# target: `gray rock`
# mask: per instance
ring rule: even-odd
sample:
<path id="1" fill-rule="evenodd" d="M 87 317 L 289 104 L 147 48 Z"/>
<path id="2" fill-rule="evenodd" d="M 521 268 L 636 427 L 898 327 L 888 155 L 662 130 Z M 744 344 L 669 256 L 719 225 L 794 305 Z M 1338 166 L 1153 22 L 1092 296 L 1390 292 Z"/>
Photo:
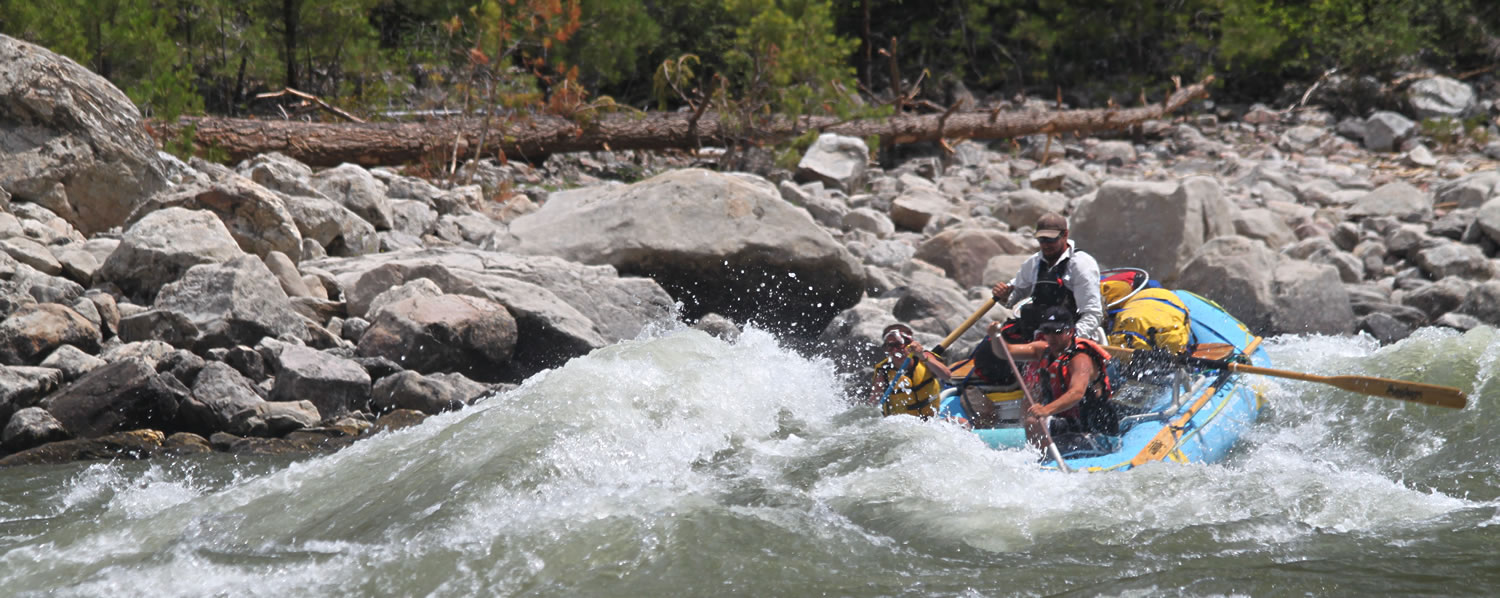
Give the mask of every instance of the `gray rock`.
<path id="1" fill-rule="evenodd" d="M 1177 286 L 1216 300 L 1255 332 L 1264 334 L 1295 333 L 1347 334 L 1352 331 L 1355 319 L 1350 299 L 1334 268 L 1297 261 L 1277 254 L 1260 242 L 1236 236 L 1211 239 L 1184 268 Z"/>
<path id="2" fill-rule="evenodd" d="M 63 464 L 82 460 L 103 460 L 144 459 L 157 453 L 163 448 L 164 434 L 158 430 L 140 429 L 124 432 L 117 432 L 93 438 L 77 438 L 44 444 L 0 459 L 0 467 L 23 465 Z"/>
<path id="3" fill-rule="evenodd" d="M 517 325 L 505 307 L 482 298 L 459 295 L 443 295 L 436 297 L 412 297 L 384 307 L 374 318 L 370 327 L 360 338 L 357 353 L 361 357 L 383 356 L 409 369 L 423 373 L 458 372 L 479 380 L 492 381 L 518 377 L 509 365 L 517 343 Z"/>
<path id="4" fill-rule="evenodd" d="M 277 281 L 261 260 L 253 256 L 243 256 L 220 264 L 207 264 L 192 268 L 178 281 L 164 287 L 153 306 L 154 310 L 179 316 L 193 326 L 176 335 L 180 347 L 201 351 L 209 348 L 253 344 L 263 337 L 285 335 L 302 339 L 309 339 L 306 320 L 297 314 Z"/>
<path id="5" fill-rule="evenodd" d="M 923 232 L 934 222 L 954 209 L 954 203 L 937 190 L 915 189 L 904 192 L 893 200 L 889 212 L 889 217 L 898 229 L 917 232 Z"/>
<path id="6" fill-rule="evenodd" d="M 347 208 L 321 195 L 313 196 L 281 194 L 283 201 L 304 240 L 312 239 L 321 249 L 309 255 L 305 242 L 302 252 L 302 260 L 316 259 L 319 252 L 337 256 L 353 256 L 369 254 L 378 250 L 378 239 L 374 226 Z"/>
<path id="7" fill-rule="evenodd" d="M 12 237 L 5 239 L 0 239 L 0 250 L 7 254 L 18 262 L 29 266 L 43 273 L 54 276 L 63 273 L 63 268 L 60 262 L 46 246 L 25 237 Z"/>
<path id="8" fill-rule="evenodd" d="M 136 205 L 166 185 L 166 173 L 134 102 L 103 78 L 71 60 L 35 45 L 0 35 L 0 91 L 0 185 L 16 200 L 36 202 L 54 211 L 83 233 L 89 235 L 122 224 Z"/>
<path id="9" fill-rule="evenodd" d="M 1435 320 L 1444 314 L 1456 310 L 1463 302 L 1473 284 L 1457 279 L 1451 279 L 1442 280 L 1402 294 L 1400 300 L 1401 304 L 1421 310 L 1426 316 L 1428 320 Z"/>
<path id="10" fill-rule="evenodd" d="M 917 248 L 916 257 L 940 267 L 953 279 L 964 287 L 982 286 L 987 282 L 983 277 L 984 271 L 990 259 L 998 255 L 1027 255 L 1036 251 L 1037 246 L 1035 241 L 1016 234 L 984 229 L 966 229 L 946 230 L 933 236 Z"/>
<path id="11" fill-rule="evenodd" d="M 53 351 L 40 363 L 41 367 L 53 368 L 62 372 L 64 381 L 71 381 L 81 377 L 91 371 L 107 364 L 104 360 L 89 354 L 78 348 L 71 345 L 62 345 Z"/>
<path id="12" fill-rule="evenodd" d="M 168 429 L 174 420 L 179 405 L 188 393 L 181 383 L 171 376 L 158 374 L 143 358 L 126 358 L 93 370 L 67 387 L 43 399 L 39 405 L 52 413 L 74 437 L 93 438 L 114 432 L 146 428 L 155 429 Z"/>
<path id="13" fill-rule="evenodd" d="M 84 248 L 83 244 L 69 244 L 61 246 L 53 247 L 52 252 L 62 269 L 62 274 L 75 282 L 84 283 L 90 282 L 103 263 L 95 257 L 94 253 Z"/>
<path id="14" fill-rule="evenodd" d="M 1063 213 L 1067 210 L 1068 198 L 1060 193 L 1050 193 L 1032 189 L 1024 189 L 1003 194 L 1000 205 L 994 210 L 994 216 L 1014 229 L 1031 229 L 1042 215 L 1049 212 Z"/>
<path id="15" fill-rule="evenodd" d="M 0 363 L 16 365 L 35 365 L 60 346 L 72 345 L 90 353 L 99 351 L 101 338 L 98 327 L 67 306 L 50 303 L 21 306 L 0 324 Z"/>
<path id="16" fill-rule="evenodd" d="M 1398 113 L 1381 111 L 1373 114 L 1365 123 L 1364 145 L 1368 150 L 1378 152 L 1387 152 L 1396 149 L 1401 142 L 1411 137 L 1416 132 L 1417 124 Z"/>
<path id="17" fill-rule="evenodd" d="M 155 369 L 160 361 L 175 353 L 177 349 L 165 342 L 158 340 L 146 340 L 142 341 L 134 341 L 120 344 L 101 353 L 100 357 L 110 363 L 127 359 L 140 359 L 145 361 L 151 368 Z"/>
<path id="18" fill-rule="evenodd" d="M 1389 216 L 1409 222 L 1420 221 L 1430 219 L 1432 214 L 1432 199 L 1428 194 L 1405 182 L 1399 181 L 1381 186 L 1363 196 L 1345 211 L 1345 217 L 1356 219 L 1377 216 Z"/>
<path id="19" fill-rule="evenodd" d="M 1368 333 L 1383 344 L 1391 344 L 1408 337 L 1414 330 L 1411 326 L 1386 313 L 1376 312 L 1358 318 L 1356 325 L 1356 331 Z"/>
<path id="20" fill-rule="evenodd" d="M 1500 171 L 1487 170 L 1464 176 L 1438 184 L 1434 189 L 1435 201 L 1440 204 L 1447 203 L 1455 204 L 1457 209 L 1477 208 L 1500 195 Z"/>
<path id="21" fill-rule="evenodd" d="M 55 390 L 62 382 L 62 373 L 58 370 L 44 367 L 0 365 L 0 421 L 7 421 L 15 411 L 35 405 L 38 400 Z"/>
<path id="22" fill-rule="evenodd" d="M 886 214 L 868 207 L 852 209 L 843 216 L 842 226 L 847 229 L 867 231 L 881 238 L 889 237 L 895 233 L 895 225 Z"/>
<path id="23" fill-rule="evenodd" d="M 310 400 L 323 420 L 331 420 L 352 411 L 363 411 L 369 408 L 372 383 L 369 376 L 359 364 L 351 360 L 297 345 L 284 345 L 277 353 L 275 383 L 268 398 L 272 401 L 290 402 Z"/>
<path id="24" fill-rule="evenodd" d="M 11 417 L 0 435 L 0 448 L 8 452 L 17 452 L 51 442 L 66 440 L 71 437 L 61 423 L 45 410 L 38 407 L 29 407 L 18 411 Z"/>
<path id="25" fill-rule="evenodd" d="M 1236 234 L 1249 238 L 1261 240 L 1273 249 L 1279 249 L 1297 241 L 1296 236 L 1292 229 L 1275 213 L 1265 208 L 1253 208 L 1236 211 L 1233 216 L 1234 226 Z"/>
<path id="26" fill-rule="evenodd" d="M 1436 76 L 1417 80 L 1412 83 L 1407 92 L 1409 101 L 1418 120 L 1437 119 L 1443 118 L 1460 120 L 1473 110 L 1475 103 L 1475 92 L 1469 85 L 1452 78 L 1443 76 Z"/>
<path id="27" fill-rule="evenodd" d="M 389 230 L 393 228 L 393 213 L 386 196 L 386 186 L 365 169 L 355 164 L 345 164 L 317 173 L 311 177 L 310 184 L 325 196 L 346 207 L 379 230 Z"/>
<path id="28" fill-rule="evenodd" d="M 255 388 L 255 383 L 225 363 L 210 362 L 203 367 L 192 386 L 191 394 L 182 402 L 177 416 L 176 428 L 207 436 L 215 432 L 227 432 L 242 436 L 265 436 L 272 435 L 261 420 L 258 427 L 253 420 L 257 414 L 257 407 L 265 401 Z"/>
<path id="29" fill-rule="evenodd" d="M 439 219 L 439 213 L 428 204 L 420 201 L 408 199 L 391 199 L 389 203 L 391 210 L 391 228 L 393 232 L 399 232 L 414 238 L 420 239 L 424 235 L 433 231 Z"/>
<path id="30" fill-rule="evenodd" d="M 221 221 L 213 213 L 179 208 L 168 208 L 152 212 L 132 225 L 115 251 L 109 255 L 98 273 L 101 277 L 118 285 L 120 289 L 131 296 L 149 301 L 163 285 L 175 281 L 194 265 L 220 263 L 244 255 Z"/>
<path id="31" fill-rule="evenodd" d="M 1069 198 L 1075 198 L 1091 192 L 1098 188 L 1098 184 L 1093 177 L 1069 162 L 1060 162 L 1054 165 L 1031 172 L 1028 176 L 1028 180 L 1032 188 L 1044 192 L 1059 192 Z"/>
<path id="32" fill-rule="evenodd" d="M 263 261 L 285 293 L 290 297 L 313 297 L 312 292 L 303 280 L 302 276 L 291 259 L 279 251 L 272 251 L 263 256 Z"/>
<path id="33" fill-rule="evenodd" d="M 830 197 L 822 191 L 820 183 L 808 183 L 808 187 L 819 187 L 815 190 L 805 189 L 796 185 L 789 181 L 783 181 L 778 187 L 782 197 L 789 202 L 807 210 L 814 220 L 825 227 L 837 229 L 842 226 L 845 214 L 850 211 L 850 207 L 840 198 Z"/>
<path id="34" fill-rule="evenodd" d="M 312 168 L 277 151 L 258 155 L 242 162 L 236 168 L 237 172 L 257 184 L 272 190 L 287 194 L 308 196 L 318 194 L 308 181 L 312 178 Z M 224 179 L 229 177 L 221 175 L 215 178 Z"/>
<path id="35" fill-rule="evenodd" d="M 820 181 L 827 187 L 839 189 L 847 193 L 852 193 L 862 188 L 869 155 L 869 148 L 861 138 L 824 133 L 812 144 L 799 162 L 795 177 L 799 182 Z"/>
<path id="36" fill-rule="evenodd" d="M 366 314 L 376 314 L 385 306 L 415 297 L 436 297 L 444 294 L 444 290 L 429 278 L 417 278 L 407 280 L 382 292 L 370 301 Z"/>
<path id="37" fill-rule="evenodd" d="M 835 313 L 857 302 L 863 283 L 863 267 L 842 245 L 807 215 L 781 199 L 773 186 L 757 177 L 720 174 L 697 168 L 669 172 L 632 185 L 601 189 L 583 189 L 553 194 L 540 211 L 514 220 L 510 227 L 518 253 L 555 256 L 588 264 L 610 264 L 624 274 L 648 275 L 684 304 L 683 315 L 690 319 L 711 311 L 737 319 L 784 323 L 793 334 L 815 335 Z"/>
<path id="38" fill-rule="evenodd" d="M 274 251 L 284 253 L 294 261 L 302 257 L 302 234 L 282 195 L 243 177 L 231 174 L 225 179 L 170 190 L 152 198 L 138 209 L 131 217 L 132 223 L 155 211 L 170 208 L 206 211 L 215 215 L 243 252 L 263 257 Z"/>
<path id="39" fill-rule="evenodd" d="M 1475 246 L 1451 242 L 1445 242 L 1417 251 L 1412 261 L 1435 279 L 1445 279 L 1453 276 L 1475 280 L 1489 280 L 1493 275 L 1492 266 L 1482 250 Z"/>
<path id="40" fill-rule="evenodd" d="M 1466 295 L 1458 310 L 1463 313 L 1471 315 L 1488 325 L 1500 327 L 1500 281 L 1490 280 L 1474 286 Z"/>
<path id="41" fill-rule="evenodd" d="M 1102 267 L 1125 266 L 1144 268 L 1156 279 L 1169 283 L 1174 281 L 1181 269 L 1208 240 L 1234 234 L 1233 209 L 1214 180 L 1206 177 L 1190 177 L 1178 183 L 1142 183 L 1111 181 L 1104 183 L 1093 201 L 1079 205 L 1071 220 L 1070 238 L 1082 249 L 1095 256 Z"/>
<path id="42" fill-rule="evenodd" d="M 432 414 L 460 409 L 484 393 L 487 386 L 468 379 L 459 374 L 436 374 L 428 377 L 413 371 L 402 371 L 383 378 L 374 386 L 371 407 L 376 414 L 382 414 L 399 409 L 410 409 Z"/>
<path id="43" fill-rule="evenodd" d="M 1487 201 L 1481 206 L 1476 214 L 1476 225 L 1490 241 L 1500 242 L 1500 198 L 1495 198 Z"/>

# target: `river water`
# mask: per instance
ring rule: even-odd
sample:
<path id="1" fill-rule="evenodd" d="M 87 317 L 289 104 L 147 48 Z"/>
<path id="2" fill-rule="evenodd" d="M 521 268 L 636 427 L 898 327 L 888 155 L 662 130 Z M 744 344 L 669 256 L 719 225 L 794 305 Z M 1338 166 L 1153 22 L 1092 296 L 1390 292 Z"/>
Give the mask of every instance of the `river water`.
<path id="1" fill-rule="evenodd" d="M 1500 334 L 1487 327 L 1464 334 L 1430 328 L 1386 348 L 1362 338 L 1282 337 L 1267 340 L 1275 367 L 1316 373 L 1377 375 L 1460 387 L 1471 395 L 1469 408 L 1456 411 L 1356 395 L 1318 384 L 1262 378 L 1270 406 L 1227 462 L 1215 465 L 1155 464 L 1125 473 L 1086 475 L 1038 471 L 1031 452 L 988 450 L 977 438 L 951 425 L 877 416 L 873 407 L 853 406 L 836 365 L 787 350 L 766 333 L 751 330 L 732 344 L 675 325 L 596 351 L 465 410 L 432 418 L 417 427 L 376 436 L 334 455 L 300 459 L 209 457 L 0 469 L 0 596 L 835 596 L 1491 594 L 1500 584 L 1500 428 L 1494 411 L 1500 408 Z"/>

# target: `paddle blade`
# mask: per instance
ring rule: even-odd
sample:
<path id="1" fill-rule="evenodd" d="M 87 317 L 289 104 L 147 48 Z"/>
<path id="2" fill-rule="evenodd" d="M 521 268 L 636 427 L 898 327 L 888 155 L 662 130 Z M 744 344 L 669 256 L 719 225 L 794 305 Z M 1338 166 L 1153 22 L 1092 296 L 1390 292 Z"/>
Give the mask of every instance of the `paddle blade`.
<path id="1" fill-rule="evenodd" d="M 1414 402 L 1455 409 L 1464 409 L 1467 402 L 1467 396 L 1457 388 L 1373 377 L 1351 376 L 1332 376 L 1324 379 L 1330 384 L 1345 390 L 1381 397 Z"/>

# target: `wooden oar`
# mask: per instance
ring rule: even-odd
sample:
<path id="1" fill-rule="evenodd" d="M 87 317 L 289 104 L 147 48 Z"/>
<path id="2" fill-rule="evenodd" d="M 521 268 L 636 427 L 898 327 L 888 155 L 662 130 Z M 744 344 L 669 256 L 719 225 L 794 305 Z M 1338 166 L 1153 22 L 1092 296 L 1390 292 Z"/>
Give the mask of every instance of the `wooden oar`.
<path id="1" fill-rule="evenodd" d="M 1028 415 L 1032 405 L 1036 404 L 1031 392 L 1004 338 L 999 338 L 999 343 L 1002 348 L 1005 357 L 1017 382 L 1023 391 L 1025 402 L 1023 408 Z M 1039 423 L 1041 437 L 1040 441 L 1046 443 L 1044 449 L 1050 454 L 1062 472 L 1071 473 L 1070 469 L 1056 445 L 1050 433 L 1050 418 L 1045 418 Z"/>
<path id="2" fill-rule="evenodd" d="M 1467 402 L 1466 394 L 1458 388 L 1375 377 L 1347 375 L 1335 376 L 1323 376 L 1292 371 L 1255 366 L 1192 356 L 1188 356 L 1185 363 L 1200 367 L 1226 369 L 1239 373 L 1255 374 L 1327 384 L 1345 390 L 1368 395 L 1432 405 L 1446 408 L 1463 409 Z M 1133 349 L 1109 346 L 1107 350 L 1118 357 L 1135 353 Z"/>
<path id="3" fill-rule="evenodd" d="M 948 346 L 949 347 L 965 332 L 996 305 L 996 300 L 992 297 L 984 302 L 981 307 L 962 323 L 947 337 L 937 345 L 931 349 L 931 352 L 941 356 Z"/>

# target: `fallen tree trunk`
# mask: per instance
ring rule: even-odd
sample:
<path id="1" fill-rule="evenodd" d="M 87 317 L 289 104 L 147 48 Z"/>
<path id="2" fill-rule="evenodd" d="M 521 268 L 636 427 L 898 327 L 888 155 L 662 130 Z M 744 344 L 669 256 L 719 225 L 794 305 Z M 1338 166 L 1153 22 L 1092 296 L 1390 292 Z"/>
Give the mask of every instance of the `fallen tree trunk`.
<path id="1" fill-rule="evenodd" d="M 1035 134 L 1087 133 L 1122 129 L 1165 116 L 1197 98 L 1206 97 L 1211 78 L 1177 90 L 1161 103 L 1140 107 L 1041 112 L 972 111 L 853 120 L 824 117 L 774 120 L 749 134 L 731 129 L 716 113 L 684 113 L 611 114 L 595 121 L 582 123 L 551 115 L 530 115 L 498 123 L 488 138 L 499 140 L 498 149 L 510 158 L 540 159 L 551 153 L 638 149 L 646 150 L 689 149 L 751 137 L 763 141 L 783 140 L 811 130 L 861 137 L 878 136 L 897 144 L 946 139 L 1003 139 Z M 456 151 L 461 160 L 475 151 L 469 141 L 482 138 L 479 119 L 459 119 L 421 123 L 322 123 L 206 117 L 184 117 L 172 122 L 152 122 L 151 129 L 159 140 L 177 139 L 190 127 L 198 148 L 217 148 L 235 162 L 261 153 L 279 152 L 313 166 L 331 166 L 346 162 L 369 166 L 405 164 L 428 160 L 447 160 Z M 489 142 L 482 152 L 491 156 L 497 148 Z"/>

